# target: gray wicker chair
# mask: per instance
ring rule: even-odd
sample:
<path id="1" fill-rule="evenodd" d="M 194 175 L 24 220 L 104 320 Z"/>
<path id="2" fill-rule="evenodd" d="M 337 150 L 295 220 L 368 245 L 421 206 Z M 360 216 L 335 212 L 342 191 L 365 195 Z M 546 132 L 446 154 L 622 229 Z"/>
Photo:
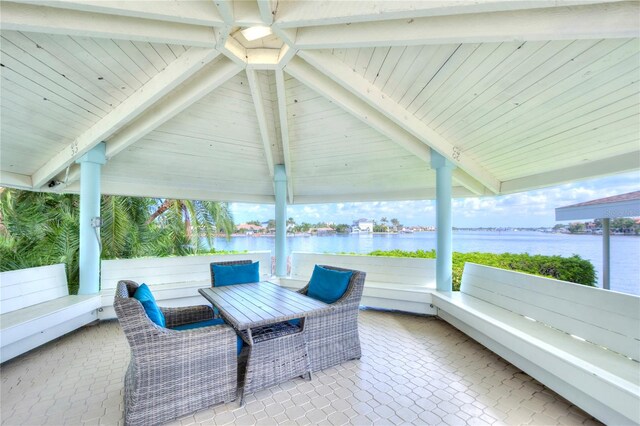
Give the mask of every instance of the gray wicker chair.
<path id="1" fill-rule="evenodd" d="M 218 403 L 235 400 L 237 391 L 237 370 L 236 333 L 229 325 L 223 325 L 180 331 L 176 331 L 169 328 L 213 318 L 213 312 L 210 306 L 195 306 L 180 308 L 161 308 L 168 328 L 159 327 L 149 319 L 140 303 L 132 297 L 138 287 L 134 281 L 120 281 L 117 285 L 114 304 L 118 319 L 131 348 L 131 358 L 124 382 L 125 425 L 154 425 L 164 423 Z"/>
<path id="2" fill-rule="evenodd" d="M 361 271 L 321 265 L 325 268 L 340 271 L 352 271 L 353 273 L 346 291 L 342 297 L 331 305 L 334 309 L 329 312 L 312 315 L 306 318 L 305 327 L 308 353 L 312 371 L 319 371 L 349 360 L 361 358 L 361 349 L 358 328 L 358 318 L 359 306 L 362 296 L 366 273 Z M 297 292 L 307 295 L 308 290 L 308 284 Z"/>
<path id="3" fill-rule="evenodd" d="M 211 284 L 212 287 L 215 287 L 215 275 L 213 271 L 213 265 L 222 266 L 230 266 L 237 265 L 250 264 L 254 262 L 251 260 L 236 260 L 234 261 L 229 261 L 213 262 L 210 264 Z"/>

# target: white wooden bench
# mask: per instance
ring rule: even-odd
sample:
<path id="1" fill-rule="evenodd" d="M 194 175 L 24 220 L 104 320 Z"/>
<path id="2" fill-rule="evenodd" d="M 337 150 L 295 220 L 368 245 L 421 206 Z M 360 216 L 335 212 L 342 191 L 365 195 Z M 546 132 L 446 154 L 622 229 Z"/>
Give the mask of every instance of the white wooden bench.
<path id="1" fill-rule="evenodd" d="M 102 261 L 101 268 L 101 309 L 99 313 L 99 320 L 117 318 L 113 306 L 114 294 L 118 280 L 133 280 L 140 284 L 147 283 L 160 306 L 173 307 L 207 304 L 206 300 L 199 294 L 197 289 L 211 286 L 210 269 L 210 263 L 222 261 L 243 260 L 247 259 L 260 262 L 260 273 L 261 279 L 266 280 L 271 278 L 271 253 L 266 251 L 237 254 L 230 254 L 195 256 L 144 258 L 109 260 Z"/>
<path id="2" fill-rule="evenodd" d="M 4 362 L 91 322 L 97 319 L 97 310 L 100 306 L 100 299 L 98 295 L 69 295 L 64 263 L 52 265 L 5 272 L 0 273 L 0 362 Z"/>
<path id="3" fill-rule="evenodd" d="M 407 258 L 330 254 L 329 254 L 293 252 L 291 256 L 291 277 L 280 278 L 280 285 L 294 289 L 302 288 L 308 283 L 315 265 L 328 265 L 358 270 L 366 272 L 365 286 L 361 304 L 365 306 L 396 310 L 424 314 L 436 314 L 436 310 L 431 305 L 431 293 L 435 291 L 435 259 Z"/>
<path id="4" fill-rule="evenodd" d="M 464 270 L 460 292 L 446 293 L 434 293 L 433 300 L 438 309 L 439 316 L 595 417 L 608 424 L 640 424 L 640 312 L 640 297 L 618 293 L 537 276 L 467 263 Z"/>

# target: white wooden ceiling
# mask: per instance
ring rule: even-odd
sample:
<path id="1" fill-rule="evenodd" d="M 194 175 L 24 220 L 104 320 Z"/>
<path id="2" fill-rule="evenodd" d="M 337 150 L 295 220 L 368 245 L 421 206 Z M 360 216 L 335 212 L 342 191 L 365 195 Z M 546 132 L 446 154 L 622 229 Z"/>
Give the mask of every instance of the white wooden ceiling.
<path id="1" fill-rule="evenodd" d="M 574 180 L 640 169 L 640 3 L 598 0 L 536 1 L 495 0 L 473 1 L 340 1 L 210 0 L 138 1 L 21 0 L 0 2 L 0 185 L 30 189 L 78 192 L 80 171 L 74 161 L 104 140 L 108 160 L 102 175 L 102 192 L 113 194 L 272 203 L 274 165 L 286 165 L 289 203 L 419 199 L 435 198 L 435 172 L 429 167 L 432 149 L 454 162 L 454 195 L 458 197 L 512 193 Z M 274 35 L 249 43 L 239 31 L 251 25 L 270 25 Z"/>

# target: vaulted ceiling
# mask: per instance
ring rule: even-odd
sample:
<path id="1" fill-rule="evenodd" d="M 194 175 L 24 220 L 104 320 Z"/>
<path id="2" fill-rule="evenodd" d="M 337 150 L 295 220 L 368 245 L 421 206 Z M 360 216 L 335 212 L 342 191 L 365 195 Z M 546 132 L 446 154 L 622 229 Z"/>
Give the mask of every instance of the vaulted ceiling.
<path id="1" fill-rule="evenodd" d="M 78 192 L 80 172 L 75 160 L 104 140 L 108 162 L 103 166 L 102 191 L 113 194 L 271 203 L 274 199 L 274 165 L 284 164 L 288 178 L 288 201 L 295 204 L 346 201 L 427 199 L 435 197 L 435 174 L 429 163 L 433 149 L 454 163 L 454 197 L 512 193 L 574 180 L 640 169 L 640 2 L 574 0 L 558 1 L 277 1 L 273 0 L 223 1 L 121 1 L 37 0 L 0 3 L 0 104 L 0 185 L 37 190 Z M 269 27 L 273 35 L 249 42 L 240 30 L 257 25 Z"/>

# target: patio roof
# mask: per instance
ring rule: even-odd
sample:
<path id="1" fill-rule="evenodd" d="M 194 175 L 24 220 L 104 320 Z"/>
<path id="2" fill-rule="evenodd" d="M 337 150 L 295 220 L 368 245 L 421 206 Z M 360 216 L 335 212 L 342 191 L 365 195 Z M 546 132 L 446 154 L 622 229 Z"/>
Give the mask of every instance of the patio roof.
<path id="1" fill-rule="evenodd" d="M 37 190 L 79 192 L 79 169 L 74 161 L 104 140 L 108 162 L 102 169 L 102 193 L 268 203 L 274 202 L 273 174 L 277 163 L 286 166 L 289 204 L 348 201 L 424 199 L 435 198 L 435 173 L 429 164 L 433 149 L 455 164 L 453 196 L 458 197 L 512 193 L 568 181 L 640 169 L 639 132 L 640 3 L 632 2 L 577 0 L 564 1 L 398 2 L 370 1 L 203 1 L 105 2 L 66 0 L 57 2 L 22 0 L 0 3 L 2 68 L 0 185 Z M 256 25 L 269 26 L 274 34 L 249 42 L 239 30 Z"/>
<path id="2" fill-rule="evenodd" d="M 597 218 L 610 218 L 631 217 L 640 216 L 640 191 L 636 191 L 628 193 L 589 201 L 572 205 L 556 208 L 556 220 L 594 219 Z"/>

